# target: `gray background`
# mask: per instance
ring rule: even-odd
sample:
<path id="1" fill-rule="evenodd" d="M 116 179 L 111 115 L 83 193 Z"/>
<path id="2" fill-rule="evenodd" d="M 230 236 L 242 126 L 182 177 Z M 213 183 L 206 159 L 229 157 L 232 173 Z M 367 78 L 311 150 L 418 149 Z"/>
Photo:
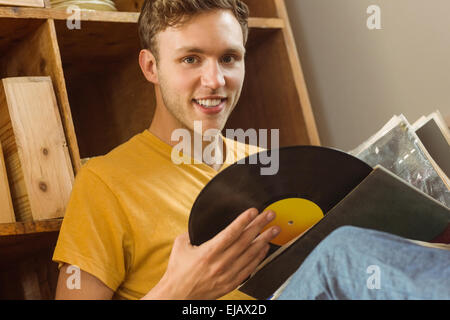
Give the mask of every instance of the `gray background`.
<path id="1" fill-rule="evenodd" d="M 322 145 L 335 147 L 347 151 L 354 148 L 374 134 L 394 115 L 403 113 L 412 124 L 422 115 L 426 115 L 439 109 L 444 116 L 450 116 L 450 0 L 285 0 L 310 96 L 312 107 L 317 123 Z M 381 30 L 368 30 L 367 25 L 368 14 L 367 9 L 372 3 L 381 7 Z"/>

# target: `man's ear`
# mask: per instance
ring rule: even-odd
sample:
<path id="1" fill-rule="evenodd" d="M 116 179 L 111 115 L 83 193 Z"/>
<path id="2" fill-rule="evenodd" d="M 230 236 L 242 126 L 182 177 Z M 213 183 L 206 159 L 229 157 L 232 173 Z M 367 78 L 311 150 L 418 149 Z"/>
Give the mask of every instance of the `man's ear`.
<path id="1" fill-rule="evenodd" d="M 159 84 L 157 69 L 156 64 L 156 59 L 154 55 L 148 50 L 145 49 L 140 51 L 139 58 L 139 64 L 142 71 L 146 79 L 154 84 Z"/>

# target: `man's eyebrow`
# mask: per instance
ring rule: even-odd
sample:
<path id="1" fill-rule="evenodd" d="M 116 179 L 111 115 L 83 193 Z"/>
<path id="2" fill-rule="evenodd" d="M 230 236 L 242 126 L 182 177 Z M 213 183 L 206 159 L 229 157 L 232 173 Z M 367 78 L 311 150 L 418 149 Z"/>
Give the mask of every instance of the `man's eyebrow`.
<path id="1" fill-rule="evenodd" d="M 192 53 L 197 53 L 204 54 L 205 52 L 206 51 L 202 49 L 197 47 L 193 47 L 185 46 L 186 47 L 181 47 L 177 49 L 176 48 L 176 52 L 181 53 L 181 52 Z M 230 47 L 223 51 L 226 53 L 236 53 L 245 55 L 246 51 L 245 48 L 235 47 Z"/>

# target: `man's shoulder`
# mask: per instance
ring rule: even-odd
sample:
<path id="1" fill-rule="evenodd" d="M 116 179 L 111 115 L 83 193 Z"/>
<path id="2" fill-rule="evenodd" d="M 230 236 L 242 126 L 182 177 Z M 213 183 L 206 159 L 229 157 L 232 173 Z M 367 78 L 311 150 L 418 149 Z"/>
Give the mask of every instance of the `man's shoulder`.
<path id="1" fill-rule="evenodd" d="M 83 160 L 83 169 L 89 170 L 95 173 L 100 174 L 104 172 L 121 170 L 120 169 L 130 160 L 126 159 L 133 154 L 137 146 L 136 136 L 122 144 L 114 148 L 114 149 L 103 155 L 87 158 Z"/>
<path id="2" fill-rule="evenodd" d="M 89 170 L 100 178 L 105 182 L 109 182 L 113 183 L 116 180 L 122 180 L 142 175 L 144 173 L 147 175 L 167 162 L 167 155 L 159 152 L 157 148 L 152 148 L 142 134 L 137 134 L 124 143 L 118 146 L 106 154 L 100 156 L 89 158 L 83 165 L 82 170 Z"/>

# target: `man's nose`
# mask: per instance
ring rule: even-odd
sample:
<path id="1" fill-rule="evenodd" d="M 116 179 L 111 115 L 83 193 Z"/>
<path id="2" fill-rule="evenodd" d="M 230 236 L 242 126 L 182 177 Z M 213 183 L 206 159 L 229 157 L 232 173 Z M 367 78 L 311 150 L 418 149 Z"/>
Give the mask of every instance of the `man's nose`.
<path id="1" fill-rule="evenodd" d="M 202 72 L 201 80 L 202 84 L 202 86 L 207 87 L 214 90 L 224 86 L 225 84 L 225 80 L 223 72 L 219 63 L 215 61 L 210 61 L 210 62 L 206 64 Z"/>

